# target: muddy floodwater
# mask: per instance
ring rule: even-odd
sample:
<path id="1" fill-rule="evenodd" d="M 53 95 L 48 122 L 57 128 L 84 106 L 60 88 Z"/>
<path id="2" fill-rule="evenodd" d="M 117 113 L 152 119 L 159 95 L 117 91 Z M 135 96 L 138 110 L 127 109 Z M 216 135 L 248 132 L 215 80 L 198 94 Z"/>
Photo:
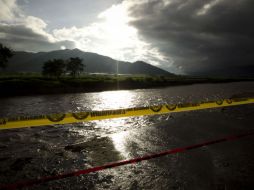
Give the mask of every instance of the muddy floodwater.
<path id="1" fill-rule="evenodd" d="M 254 129 L 254 104 L 231 107 L 152 116 L 132 117 L 62 125 L 25 128 L 21 129 L 0 130 L 0 184 L 4 184 L 47 176 L 52 176 L 61 173 L 84 169 L 116 161 L 128 159 L 148 154 L 189 145 L 219 138 L 229 135 L 243 133 Z M 24 189 L 57 189 L 61 190 L 74 189 L 163 189 L 183 190 L 187 189 L 200 190 L 223 190 L 254 189 L 254 137 L 250 136 L 235 141 L 225 142 L 158 158 L 138 163 L 110 169 L 95 173 L 53 181 Z M 207 101 L 225 98 L 254 96 L 254 82 L 238 82 L 236 83 L 214 84 L 201 84 L 153 89 L 102 92 L 96 93 L 80 93 L 72 94 L 14 97 L 0 99 L 0 117 L 39 115 L 43 114 L 93 110 L 99 110 L 125 108 L 153 105 L 167 103 L 179 103 Z"/>

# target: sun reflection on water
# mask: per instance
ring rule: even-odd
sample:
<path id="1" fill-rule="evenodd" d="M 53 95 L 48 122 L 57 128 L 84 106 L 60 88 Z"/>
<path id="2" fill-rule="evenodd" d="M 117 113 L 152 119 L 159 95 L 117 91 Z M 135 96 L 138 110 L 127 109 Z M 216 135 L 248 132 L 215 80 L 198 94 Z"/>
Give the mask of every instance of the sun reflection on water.
<path id="1" fill-rule="evenodd" d="M 103 131 L 104 135 L 102 136 L 108 136 L 112 141 L 116 150 L 125 158 L 128 158 L 128 153 L 126 150 L 126 140 L 127 140 L 129 136 L 129 132 L 125 130 L 130 127 L 129 126 L 128 119 L 121 118 L 119 119 L 109 119 L 97 121 L 95 121 L 95 128 L 99 130 Z"/>
<path id="2" fill-rule="evenodd" d="M 126 140 L 128 136 L 128 132 L 127 131 L 123 131 L 123 132 L 116 133 L 111 135 L 111 138 L 115 147 L 115 149 L 121 153 L 121 154 L 125 159 L 129 157 L 128 155 L 129 155 L 127 150 L 126 149 Z"/>
<path id="3" fill-rule="evenodd" d="M 111 109 L 126 108 L 131 107 L 134 103 L 134 93 L 133 93 L 130 91 L 109 91 L 105 92 L 99 93 L 97 98 L 98 102 L 98 103 L 94 105 L 94 109 Z"/>
<path id="4" fill-rule="evenodd" d="M 128 158 L 128 153 L 126 150 L 126 140 L 128 137 L 128 133 L 126 130 L 129 126 L 130 124 L 128 119 L 124 118 L 121 118 L 117 119 L 112 119 L 100 120 L 91 122 L 94 127 L 94 132 L 99 136 L 108 136 L 112 141 L 116 150 L 125 158 Z M 136 94 L 130 91 L 106 91 L 108 92 L 103 92 L 99 93 L 94 97 L 95 101 L 92 110 L 103 110 L 114 109 L 134 107 L 135 106 L 136 98 Z"/>

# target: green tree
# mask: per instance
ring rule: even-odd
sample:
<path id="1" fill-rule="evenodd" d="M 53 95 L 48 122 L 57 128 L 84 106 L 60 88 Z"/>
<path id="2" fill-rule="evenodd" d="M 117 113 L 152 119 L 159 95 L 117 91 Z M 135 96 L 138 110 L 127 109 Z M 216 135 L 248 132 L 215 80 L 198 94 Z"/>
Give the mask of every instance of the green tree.
<path id="1" fill-rule="evenodd" d="M 75 77 L 83 71 L 84 71 L 84 69 L 85 65 L 83 64 L 82 63 L 83 60 L 78 57 L 74 57 L 76 58 L 70 58 L 67 62 L 66 71 L 67 69 L 68 73 L 69 71 L 71 76 Z"/>
<path id="2" fill-rule="evenodd" d="M 44 63 L 43 68 L 42 74 L 45 76 L 57 77 L 58 79 L 63 73 L 64 75 L 65 69 L 65 61 L 61 59 L 55 59 L 51 60 L 48 60 L 48 61 Z"/>
<path id="3" fill-rule="evenodd" d="M 0 68 L 4 68 L 2 69 L 6 68 L 9 57 L 10 59 L 13 55 L 12 49 L 11 51 L 9 48 L 8 48 L 4 46 L 0 43 Z"/>

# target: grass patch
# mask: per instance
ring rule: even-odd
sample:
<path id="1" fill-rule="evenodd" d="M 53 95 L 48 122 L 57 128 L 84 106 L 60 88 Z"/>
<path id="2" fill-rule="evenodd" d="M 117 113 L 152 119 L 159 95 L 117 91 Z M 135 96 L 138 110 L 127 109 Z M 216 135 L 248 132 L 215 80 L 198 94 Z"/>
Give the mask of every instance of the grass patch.
<path id="1" fill-rule="evenodd" d="M 90 92 L 110 90 L 125 89 L 151 88 L 168 86 L 177 85 L 181 85 L 199 83 L 215 83 L 224 82 L 247 81 L 253 81 L 253 78 L 200 78 L 196 77 L 176 76 L 172 77 L 162 76 L 134 75 L 83 75 L 76 78 L 73 78 L 69 76 L 63 76 L 59 78 L 51 77 L 45 77 L 40 74 L 36 73 L 14 73 L 10 74 L 6 73 L 0 73 L 0 88 L 2 92 L 0 96 L 25 95 L 42 94 L 62 93 L 83 92 Z"/>

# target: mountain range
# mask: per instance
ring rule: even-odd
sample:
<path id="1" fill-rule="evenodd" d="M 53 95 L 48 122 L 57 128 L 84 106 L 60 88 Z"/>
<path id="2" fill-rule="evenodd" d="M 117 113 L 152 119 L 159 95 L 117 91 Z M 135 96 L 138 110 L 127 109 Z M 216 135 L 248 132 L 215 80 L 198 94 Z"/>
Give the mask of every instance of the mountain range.
<path id="1" fill-rule="evenodd" d="M 14 56 L 9 60 L 8 66 L 6 69 L 7 72 L 41 72 L 43 64 L 47 61 L 53 59 L 62 59 L 66 60 L 72 57 L 78 57 L 82 59 L 85 66 L 85 72 L 92 73 L 105 73 L 114 74 L 118 72 L 120 74 L 135 74 L 158 75 L 164 75 L 171 76 L 175 75 L 164 70 L 154 66 L 142 61 L 137 61 L 133 63 L 129 62 L 119 61 L 113 59 L 109 57 L 100 55 L 95 53 L 84 52 L 78 49 L 69 50 L 71 49 L 66 49 L 64 50 L 59 50 L 48 52 L 40 52 L 36 53 L 28 52 L 22 52 L 20 51 L 14 52 Z"/>

